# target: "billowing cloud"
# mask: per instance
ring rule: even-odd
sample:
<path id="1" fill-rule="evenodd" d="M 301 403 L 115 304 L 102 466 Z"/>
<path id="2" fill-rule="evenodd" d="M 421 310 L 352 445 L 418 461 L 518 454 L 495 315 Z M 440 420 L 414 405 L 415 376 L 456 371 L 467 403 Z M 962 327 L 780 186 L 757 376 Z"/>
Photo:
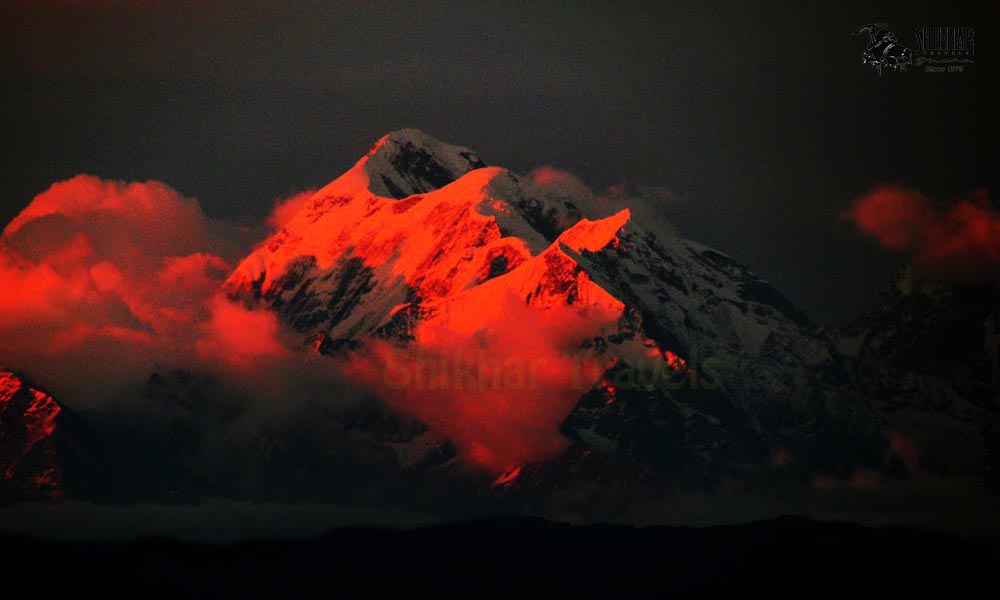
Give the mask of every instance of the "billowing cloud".
<path id="1" fill-rule="evenodd" d="M 905 469 L 908 474 L 913 475 L 918 474 L 920 467 L 920 456 L 919 451 L 913 442 L 907 436 L 900 432 L 895 430 L 891 430 L 886 432 L 889 442 L 888 453 L 893 459 L 898 460 Z"/>
<path id="2" fill-rule="evenodd" d="M 207 219 L 196 201 L 159 182 L 118 182 L 82 175 L 55 184 L 36 197 L 3 231 L 0 248 L 0 363 L 23 368 L 58 392 L 67 392 L 79 401 L 97 400 L 120 382 L 123 386 L 160 368 L 189 366 L 193 356 L 204 356 L 213 348 L 220 352 L 232 350 L 237 363 L 263 352 L 274 352 L 274 328 L 263 321 L 267 316 L 243 315 L 213 299 L 239 251 L 237 228 Z M 234 340 L 232 332 L 240 330 L 242 337 Z"/>
<path id="3" fill-rule="evenodd" d="M 593 198 L 594 194 L 584 181 L 573 173 L 550 166 L 542 166 L 535 169 L 528 174 L 528 178 L 539 187 L 561 196 L 579 198 Z"/>
<path id="4" fill-rule="evenodd" d="M 625 181 L 610 186 L 602 191 L 595 191 L 579 177 L 571 172 L 550 166 L 540 166 L 529 173 L 528 178 L 544 193 L 556 199 L 570 201 L 586 218 L 604 218 L 627 208 L 633 214 L 633 222 L 642 223 L 645 230 L 650 231 L 664 239 L 680 235 L 670 221 L 676 218 L 688 220 L 699 210 L 699 205 L 692 200 L 682 198 L 665 186 L 648 186 Z M 573 223 L 560 223 L 565 228 Z"/>
<path id="5" fill-rule="evenodd" d="M 284 328 L 276 314 L 264 308 L 253 310 L 227 299 L 218 289 L 231 270 L 233 252 L 217 234 L 221 226 L 204 217 L 196 201 L 159 182 L 121 183 L 81 175 L 45 190 L 5 229 L 0 247 L 0 282 L 10 292 L 0 296 L 0 363 L 23 368 L 76 406 L 101 406 L 105 396 L 117 403 L 151 374 L 179 368 L 209 374 L 244 391 L 258 409 L 272 414 L 284 399 L 337 398 L 340 403 L 357 401 L 356 383 L 344 382 L 338 362 L 315 364 L 300 352 L 302 336 Z M 368 384 L 388 405 L 425 423 L 434 435 L 453 441 L 464 463 L 493 470 L 544 459 L 560 451 L 567 442 L 557 431 L 581 393 L 596 382 L 607 364 L 580 355 L 579 347 L 620 316 L 620 307 L 607 313 L 566 305 L 542 310 L 525 306 L 522 297 L 493 295 L 445 309 L 453 320 L 421 322 L 414 344 L 403 348 L 372 340 L 351 360 L 351 374 Z M 306 192 L 277 202 L 268 224 L 280 228 L 310 194 Z M 548 184 L 562 177 L 574 194 L 579 183 L 553 171 Z M 496 304 L 484 313 L 483 302 Z M 407 382 L 390 379 L 405 374 Z"/>
<path id="6" fill-rule="evenodd" d="M 844 217 L 852 222 L 865 234 L 891 250 L 909 255 L 915 266 L 936 277 L 950 281 L 1000 281 L 1000 213 L 992 206 L 985 190 L 941 208 L 918 191 L 898 185 L 886 185 L 874 189 L 860 196 Z"/>
<path id="7" fill-rule="evenodd" d="M 274 312 L 249 310 L 239 304 L 229 301 L 225 296 L 220 294 L 213 298 L 211 305 L 211 315 L 205 326 L 205 336 L 196 342 L 195 348 L 200 358 L 206 361 L 221 361 L 232 367 L 243 370 L 259 366 L 262 361 L 272 362 L 276 359 L 287 357 L 290 353 L 280 340 L 281 325 Z"/>
<path id="8" fill-rule="evenodd" d="M 550 166 L 541 166 L 530 172 L 527 177 L 545 194 L 551 197 L 571 202 L 580 212 L 584 216 L 590 218 L 602 218 L 615 213 L 627 207 L 628 203 L 622 198 L 609 193 L 605 194 L 596 193 L 578 176 L 570 172 Z M 560 223 L 563 229 L 567 228 L 573 224 L 572 222 Z"/>
<path id="9" fill-rule="evenodd" d="M 279 230 L 290 220 L 294 217 L 305 204 L 307 200 L 315 194 L 316 190 L 306 190 L 299 193 L 289 196 L 277 199 L 274 204 L 272 211 L 266 220 L 267 225 L 275 230 Z"/>
<path id="10" fill-rule="evenodd" d="M 598 382 L 611 360 L 581 348 L 585 341 L 616 320 L 620 314 L 597 309 L 579 310 L 570 304 L 544 308 L 526 306 L 521 297 L 494 297 L 498 310 L 485 309 L 480 304 L 464 306 L 468 317 L 460 315 L 448 322 L 432 319 L 421 323 L 410 346 L 400 346 L 384 342 L 374 342 L 353 360 L 354 373 L 374 387 L 374 391 L 389 404 L 427 424 L 431 432 L 454 443 L 464 464 L 497 472 L 528 462 L 541 462 L 564 449 L 568 441 L 558 430 L 581 395 Z M 463 326 L 462 318 L 476 324 L 472 332 Z"/>

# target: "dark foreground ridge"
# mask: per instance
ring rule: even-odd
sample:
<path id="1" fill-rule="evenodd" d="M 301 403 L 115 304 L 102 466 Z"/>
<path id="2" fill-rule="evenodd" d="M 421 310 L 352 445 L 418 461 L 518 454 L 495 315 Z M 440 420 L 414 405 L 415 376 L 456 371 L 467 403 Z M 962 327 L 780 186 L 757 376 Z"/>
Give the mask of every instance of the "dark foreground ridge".
<path id="1" fill-rule="evenodd" d="M 195 544 L 156 538 L 125 543 L 45 542 L 0 535 L 0 562 L 6 580 L 44 581 L 47 591 L 62 585 L 78 594 L 86 588 L 104 596 L 177 594 L 237 597 L 359 596 L 384 597 L 389 593 L 407 597 L 678 597 L 757 592 L 767 597 L 862 597 L 913 592 L 955 597 L 967 596 L 996 573 L 996 548 L 991 544 L 942 534 L 896 529 L 876 529 L 845 523 L 823 523 L 790 517 L 747 524 L 704 528 L 670 527 L 637 528 L 608 525 L 573 526 L 532 518 L 501 519 L 440 525 L 410 530 L 344 528 L 310 541 L 252 541 L 229 545 Z"/>

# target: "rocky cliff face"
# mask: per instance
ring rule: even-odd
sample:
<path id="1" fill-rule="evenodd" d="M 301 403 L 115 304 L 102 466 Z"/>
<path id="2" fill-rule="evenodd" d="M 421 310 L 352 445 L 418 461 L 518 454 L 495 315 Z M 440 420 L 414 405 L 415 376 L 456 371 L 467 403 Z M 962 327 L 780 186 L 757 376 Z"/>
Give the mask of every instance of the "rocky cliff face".
<path id="1" fill-rule="evenodd" d="M 993 486 L 1000 484 L 1000 394 L 998 362 L 998 318 L 1000 314 L 1000 293 L 993 285 L 948 285 L 922 280 L 906 268 L 880 294 L 872 310 L 834 335 L 839 347 L 850 360 L 853 375 L 865 395 L 877 406 L 894 432 L 911 440 L 915 447 L 909 468 L 932 474 L 986 476 Z"/>
<path id="2" fill-rule="evenodd" d="M 52 396 L 35 386 L 22 376 L 10 370 L 0 370 L 0 498 L 14 499 L 27 498 L 59 498 L 63 493 L 63 474 L 58 452 L 60 429 L 60 415 L 64 410 Z"/>

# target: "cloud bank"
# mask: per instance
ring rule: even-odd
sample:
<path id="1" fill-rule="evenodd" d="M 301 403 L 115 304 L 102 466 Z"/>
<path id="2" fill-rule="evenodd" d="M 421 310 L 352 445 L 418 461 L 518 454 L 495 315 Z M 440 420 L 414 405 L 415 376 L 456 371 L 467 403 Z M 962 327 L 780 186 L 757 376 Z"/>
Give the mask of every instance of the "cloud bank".
<path id="1" fill-rule="evenodd" d="M 890 250 L 910 256 L 915 266 L 928 275 L 950 282 L 1000 282 L 1000 212 L 994 207 L 984 190 L 945 206 L 940 206 L 919 191 L 899 185 L 885 185 L 873 189 L 856 199 L 852 208 L 842 216 L 856 225 L 861 232 Z"/>
<path id="2" fill-rule="evenodd" d="M 156 370 L 193 366 L 192 360 L 213 361 L 244 369 L 254 357 L 273 357 L 279 354 L 278 323 L 268 314 L 249 314 L 216 298 L 216 291 L 241 251 L 238 227 L 206 218 L 197 202 L 160 182 L 118 182 L 82 175 L 55 184 L 39 195 L 5 227 L 0 243 L 0 331 L 0 363 L 22 368 L 57 391 L 85 405 L 102 401 L 118 385 L 140 380 Z"/>

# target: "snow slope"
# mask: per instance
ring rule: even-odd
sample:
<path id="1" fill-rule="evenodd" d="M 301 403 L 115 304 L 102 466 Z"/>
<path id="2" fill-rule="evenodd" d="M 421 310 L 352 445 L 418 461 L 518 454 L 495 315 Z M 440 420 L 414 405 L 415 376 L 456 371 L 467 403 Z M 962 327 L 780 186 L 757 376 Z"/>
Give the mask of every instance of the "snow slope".
<path id="1" fill-rule="evenodd" d="M 779 451 L 802 469 L 835 468 L 874 461 L 884 445 L 877 414 L 856 388 L 838 348 L 772 286 L 723 253 L 691 241 L 651 231 L 631 220 L 628 209 L 603 218 L 584 214 L 571 198 L 550 196 L 529 181 L 499 167 L 485 167 L 471 150 L 439 142 L 412 129 L 386 135 L 350 170 L 316 193 L 296 216 L 241 263 L 226 283 L 228 295 L 251 306 L 267 306 L 307 337 L 341 341 L 336 347 L 360 347 L 370 338 L 421 344 L 420 334 L 445 327 L 457 335 L 470 335 L 482 328 L 519 327 L 496 316 L 511 313 L 510 297 L 556 320 L 560 314 L 593 315 L 590 328 L 578 335 L 585 347 L 610 358 L 618 370 L 636 367 L 683 374 L 681 389 L 619 389 L 620 403 L 587 403 L 585 393 L 562 425 L 562 434 L 605 452 L 621 452 L 639 461 L 657 462 L 665 451 L 661 444 L 636 444 L 630 423 L 643 419 L 646 437 L 670 439 L 675 464 L 699 464 L 699 477 L 735 460 L 763 465 Z"/>

